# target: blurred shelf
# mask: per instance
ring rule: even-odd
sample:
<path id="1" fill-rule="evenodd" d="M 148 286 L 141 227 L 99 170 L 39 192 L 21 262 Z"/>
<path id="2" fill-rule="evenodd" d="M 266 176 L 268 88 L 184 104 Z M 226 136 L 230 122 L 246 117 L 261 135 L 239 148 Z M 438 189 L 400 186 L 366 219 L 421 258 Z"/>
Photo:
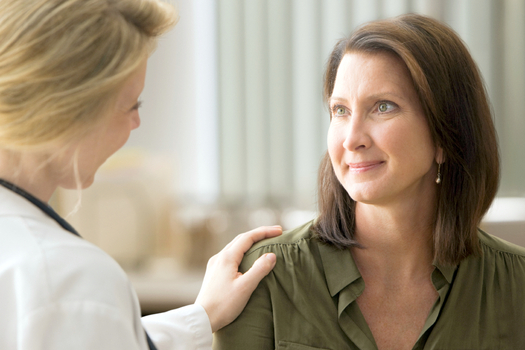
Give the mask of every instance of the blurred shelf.
<path id="1" fill-rule="evenodd" d="M 204 275 L 204 271 L 196 270 L 194 271 L 184 271 L 156 272 L 152 273 L 144 272 L 127 272 L 129 278 L 138 296 L 143 315 L 171 310 L 171 309 L 194 303 L 200 289 Z"/>

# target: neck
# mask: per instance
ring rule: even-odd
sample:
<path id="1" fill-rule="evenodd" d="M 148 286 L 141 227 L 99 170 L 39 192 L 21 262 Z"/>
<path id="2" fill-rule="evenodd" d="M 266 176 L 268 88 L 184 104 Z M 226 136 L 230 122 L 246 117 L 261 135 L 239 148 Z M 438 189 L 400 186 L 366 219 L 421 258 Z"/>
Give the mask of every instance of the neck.
<path id="1" fill-rule="evenodd" d="M 356 239 L 365 249 L 352 249 L 354 258 L 362 274 L 368 271 L 386 279 L 392 278 L 396 279 L 409 278 L 420 275 L 428 276 L 428 272 L 432 269 L 433 255 L 433 227 L 435 211 L 434 201 L 428 199 L 424 201 L 420 200 L 389 206 L 379 206 L 360 203 L 356 203 Z"/>
<path id="2" fill-rule="evenodd" d="M 58 185 L 57 177 L 53 173 L 49 164 L 49 158 L 44 155 L 36 153 L 17 153 L 5 150 L 0 150 L 0 178 L 12 183 L 44 202 L 48 202 Z"/>

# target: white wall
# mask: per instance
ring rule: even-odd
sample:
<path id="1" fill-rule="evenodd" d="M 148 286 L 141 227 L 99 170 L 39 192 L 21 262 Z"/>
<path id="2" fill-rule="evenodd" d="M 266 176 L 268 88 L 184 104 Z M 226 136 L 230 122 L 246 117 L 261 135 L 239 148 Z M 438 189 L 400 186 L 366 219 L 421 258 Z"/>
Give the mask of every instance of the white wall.
<path id="1" fill-rule="evenodd" d="M 218 151 L 217 118 L 216 25 L 215 2 L 211 0 L 180 0 L 176 2 L 179 12 L 179 21 L 174 30 L 160 38 L 157 50 L 148 61 L 148 69 L 145 88 L 141 97 L 143 104 L 140 112 L 142 121 L 140 128 L 134 131 L 125 147 L 142 149 L 155 155 L 163 155 L 172 165 L 175 173 L 172 190 L 177 197 L 183 200 L 210 202 L 215 200 L 218 194 Z"/>

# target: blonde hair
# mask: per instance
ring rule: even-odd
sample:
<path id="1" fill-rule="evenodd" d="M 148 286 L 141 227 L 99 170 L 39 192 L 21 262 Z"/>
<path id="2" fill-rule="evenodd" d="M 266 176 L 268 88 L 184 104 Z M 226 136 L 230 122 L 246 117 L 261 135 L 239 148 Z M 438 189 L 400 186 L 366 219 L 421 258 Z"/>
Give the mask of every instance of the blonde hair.
<path id="1" fill-rule="evenodd" d="M 158 0 L 1 0 L 0 5 L 0 114 L 0 148 L 16 151 L 35 150 L 60 143 L 71 141 L 83 136 L 101 121 L 112 106 L 120 89 L 125 81 L 154 49 L 157 37 L 172 27 L 177 21 L 176 9 Z"/>

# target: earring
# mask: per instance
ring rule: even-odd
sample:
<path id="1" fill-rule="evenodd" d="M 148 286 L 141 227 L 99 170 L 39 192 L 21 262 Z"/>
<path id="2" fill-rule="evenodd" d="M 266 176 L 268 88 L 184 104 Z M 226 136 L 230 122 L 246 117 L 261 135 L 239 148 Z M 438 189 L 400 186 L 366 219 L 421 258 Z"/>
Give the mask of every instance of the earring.
<path id="1" fill-rule="evenodd" d="M 441 182 L 441 174 L 440 170 L 441 166 L 441 163 L 438 163 L 438 169 L 437 176 L 436 181 L 435 179 L 436 184 L 440 184 Z"/>

